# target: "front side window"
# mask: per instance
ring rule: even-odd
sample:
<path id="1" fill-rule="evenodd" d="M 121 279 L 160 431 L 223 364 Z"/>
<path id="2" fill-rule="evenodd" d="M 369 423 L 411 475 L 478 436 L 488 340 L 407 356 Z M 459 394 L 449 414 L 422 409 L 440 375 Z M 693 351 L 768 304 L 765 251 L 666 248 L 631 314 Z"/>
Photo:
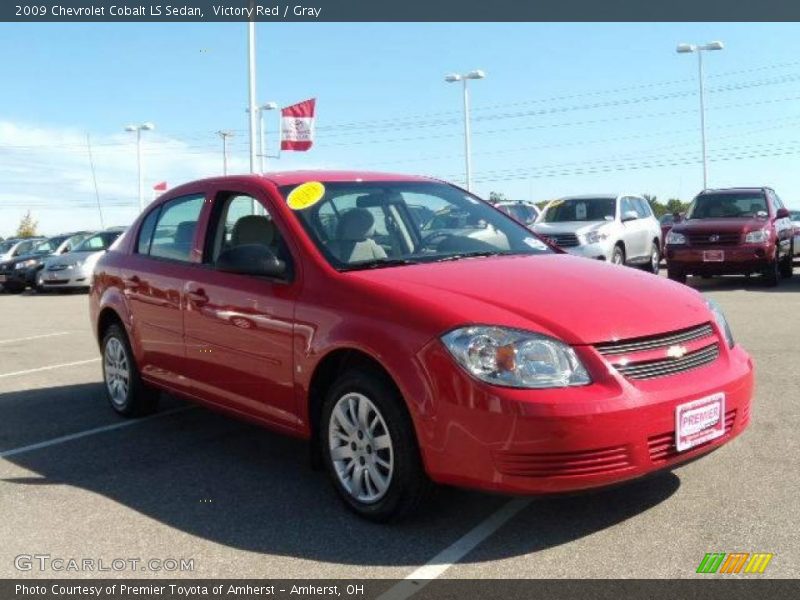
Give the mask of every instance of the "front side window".
<path id="1" fill-rule="evenodd" d="M 574 222 L 584 222 L 614 220 L 616 208 L 616 200 L 612 198 L 571 198 L 573 199 L 556 200 L 547 206 L 542 220 L 547 223 Z"/>
<path id="2" fill-rule="evenodd" d="M 641 218 L 646 218 L 650 216 L 650 210 L 647 201 L 641 198 L 633 198 L 634 206 L 638 216 Z"/>
<path id="3" fill-rule="evenodd" d="M 205 253 L 205 262 L 214 264 L 221 254 L 236 247 L 246 245 L 259 245 L 268 249 L 279 259 L 290 267 L 291 259 L 284 239 L 268 210 L 254 196 L 232 192 L 223 192 L 217 198 L 209 227 L 211 233 L 208 237 L 209 243 Z"/>
<path id="4" fill-rule="evenodd" d="M 519 254 L 546 254 L 552 251 L 520 224 L 474 197 L 450 185 L 433 182 L 323 182 L 324 192 L 320 199 L 306 208 L 293 211 L 312 240 L 334 267 L 345 270 L 391 265 L 454 260 L 477 256 Z M 284 186 L 281 191 L 285 198 L 298 186 Z"/>
<path id="5" fill-rule="evenodd" d="M 191 253 L 196 229 L 204 202 L 204 195 L 193 195 L 173 199 L 165 203 L 162 207 L 150 241 L 149 252 L 150 256 L 186 262 L 190 261 Z"/>
<path id="6" fill-rule="evenodd" d="M 725 193 L 701 194 L 696 197 L 689 209 L 687 215 L 687 219 L 739 218 L 751 218 L 757 216 L 762 212 L 765 217 L 768 213 L 766 197 L 763 192 L 743 192 L 741 193 Z"/>

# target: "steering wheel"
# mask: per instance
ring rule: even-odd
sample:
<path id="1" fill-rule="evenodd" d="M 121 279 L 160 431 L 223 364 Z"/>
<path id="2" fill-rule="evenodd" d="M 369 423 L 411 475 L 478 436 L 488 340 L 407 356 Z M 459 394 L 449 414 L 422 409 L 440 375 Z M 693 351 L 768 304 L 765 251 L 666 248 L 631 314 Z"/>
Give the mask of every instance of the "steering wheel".
<path id="1" fill-rule="evenodd" d="M 446 239 L 456 237 L 456 234 L 451 233 L 447 232 L 440 232 L 436 233 L 433 233 L 422 240 L 422 242 L 419 248 L 420 250 L 429 248 L 434 245 L 437 245 Z"/>

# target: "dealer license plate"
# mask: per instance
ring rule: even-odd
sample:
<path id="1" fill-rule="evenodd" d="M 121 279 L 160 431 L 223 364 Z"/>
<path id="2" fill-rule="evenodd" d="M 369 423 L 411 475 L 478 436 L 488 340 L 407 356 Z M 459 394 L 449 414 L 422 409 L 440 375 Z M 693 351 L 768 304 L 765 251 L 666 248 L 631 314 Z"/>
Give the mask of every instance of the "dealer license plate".
<path id="1" fill-rule="evenodd" d="M 707 250 L 703 252 L 703 262 L 724 262 L 724 250 Z"/>
<path id="2" fill-rule="evenodd" d="M 679 405 L 676 409 L 675 416 L 676 429 L 675 438 L 676 449 L 680 452 L 722 436 L 725 432 L 724 416 L 725 410 L 725 394 L 721 392 L 716 394 Z"/>

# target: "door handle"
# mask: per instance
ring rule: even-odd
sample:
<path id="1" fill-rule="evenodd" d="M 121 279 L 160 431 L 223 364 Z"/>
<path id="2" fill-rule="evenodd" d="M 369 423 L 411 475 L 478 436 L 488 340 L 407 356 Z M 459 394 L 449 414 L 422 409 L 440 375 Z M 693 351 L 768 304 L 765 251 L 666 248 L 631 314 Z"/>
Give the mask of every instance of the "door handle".
<path id="1" fill-rule="evenodd" d="M 185 293 L 187 297 L 191 303 L 197 306 L 201 306 L 209 302 L 209 298 L 201 288 L 197 290 L 190 290 Z"/>
<path id="2" fill-rule="evenodd" d="M 141 285 L 141 281 L 139 277 L 134 275 L 130 277 L 123 279 L 123 284 L 126 289 L 135 290 Z"/>

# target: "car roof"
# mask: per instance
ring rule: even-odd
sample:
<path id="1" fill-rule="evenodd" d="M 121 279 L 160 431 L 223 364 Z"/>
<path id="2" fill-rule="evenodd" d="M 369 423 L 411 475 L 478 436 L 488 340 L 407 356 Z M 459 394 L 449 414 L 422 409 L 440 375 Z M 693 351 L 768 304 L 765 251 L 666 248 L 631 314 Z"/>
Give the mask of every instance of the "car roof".
<path id="1" fill-rule="evenodd" d="M 245 174 L 208 178 L 183 184 L 172 190 L 199 183 L 219 183 L 254 182 L 258 183 L 268 181 L 279 187 L 287 185 L 295 185 L 311 181 L 337 182 L 374 181 L 408 181 L 431 182 L 438 180 L 431 178 L 405 174 L 365 171 L 323 170 L 298 170 L 296 171 L 272 172 L 264 174 Z"/>
<path id="2" fill-rule="evenodd" d="M 568 196 L 560 198 L 559 200 L 581 200 L 604 199 L 611 199 L 615 200 L 619 197 L 627 195 L 630 196 L 633 194 L 624 194 L 602 193 L 596 194 L 587 194 Z"/>
<path id="3" fill-rule="evenodd" d="M 754 186 L 755 187 L 738 187 L 726 188 L 706 189 L 701 191 L 700 194 L 712 194 L 735 193 L 742 193 L 763 192 L 768 189 L 771 190 L 771 188 Z"/>

